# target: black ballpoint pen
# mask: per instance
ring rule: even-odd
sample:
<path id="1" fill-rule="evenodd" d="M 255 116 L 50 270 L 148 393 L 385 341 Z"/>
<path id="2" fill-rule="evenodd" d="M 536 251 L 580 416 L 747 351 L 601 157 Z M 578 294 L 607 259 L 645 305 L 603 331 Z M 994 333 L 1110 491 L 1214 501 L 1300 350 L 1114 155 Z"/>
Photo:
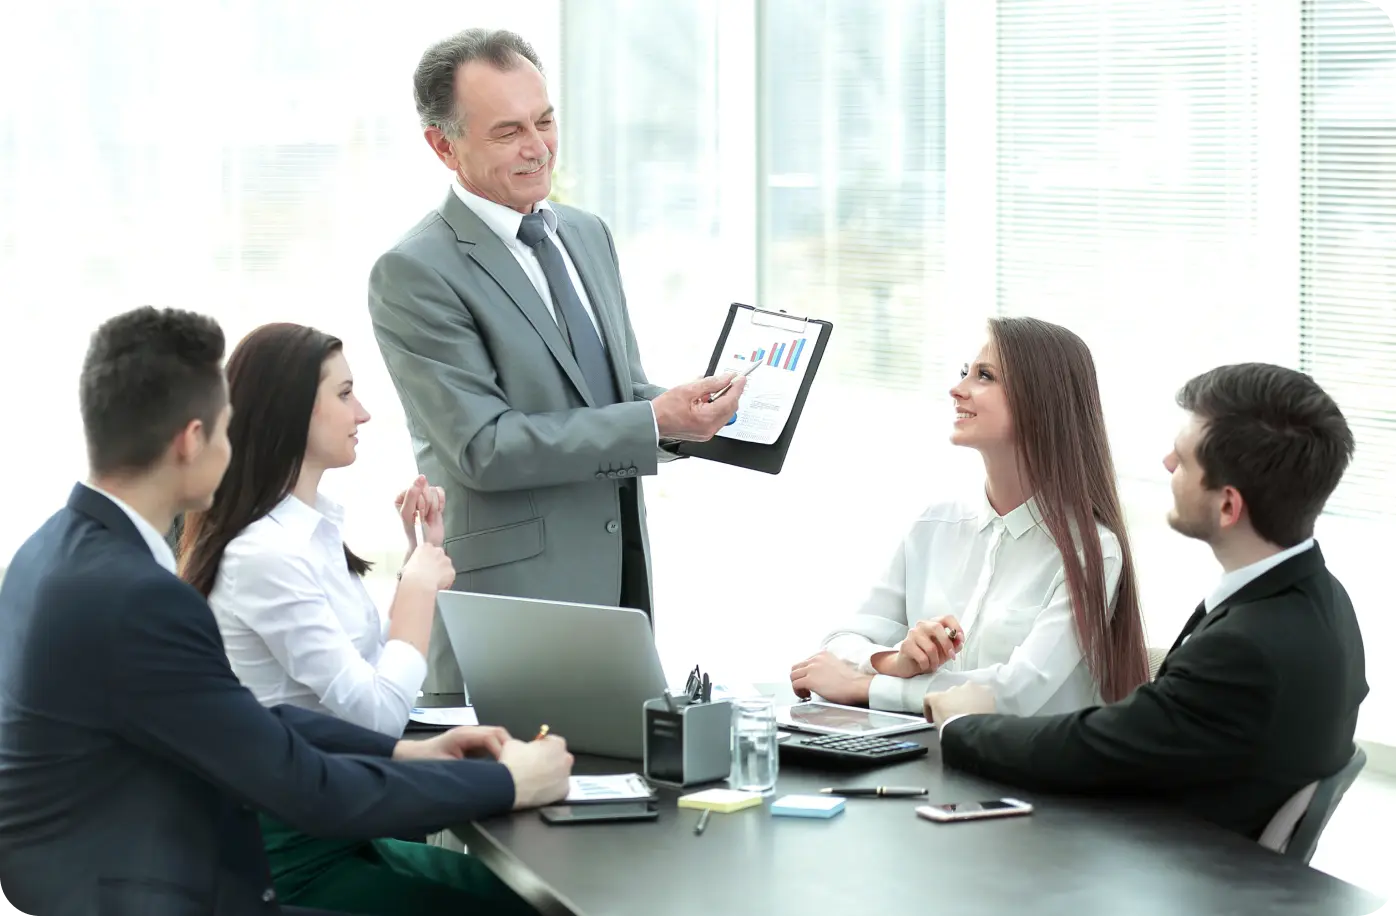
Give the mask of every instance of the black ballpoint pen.
<path id="1" fill-rule="evenodd" d="M 924 796 L 928 794 L 928 790 L 924 788 L 887 786 L 868 787 L 822 788 L 820 793 L 848 797 L 884 797 L 907 798 Z"/>

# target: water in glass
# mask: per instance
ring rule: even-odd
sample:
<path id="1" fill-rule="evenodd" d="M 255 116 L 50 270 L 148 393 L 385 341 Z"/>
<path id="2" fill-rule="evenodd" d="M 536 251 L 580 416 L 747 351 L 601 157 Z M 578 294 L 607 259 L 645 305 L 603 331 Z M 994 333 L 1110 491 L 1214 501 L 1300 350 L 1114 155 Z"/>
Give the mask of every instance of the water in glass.
<path id="1" fill-rule="evenodd" d="M 733 700 L 732 763 L 729 785 L 732 789 L 769 794 L 774 791 L 778 770 L 778 753 L 777 726 L 773 701 L 769 698 Z"/>

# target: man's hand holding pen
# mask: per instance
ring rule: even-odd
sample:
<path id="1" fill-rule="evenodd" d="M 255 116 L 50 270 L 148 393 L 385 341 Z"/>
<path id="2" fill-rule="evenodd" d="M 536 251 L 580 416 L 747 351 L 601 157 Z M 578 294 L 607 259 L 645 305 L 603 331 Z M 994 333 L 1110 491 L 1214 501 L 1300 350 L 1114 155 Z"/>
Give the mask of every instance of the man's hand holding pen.
<path id="1" fill-rule="evenodd" d="M 505 744 L 499 756 L 499 761 L 509 769 L 515 784 L 515 810 L 553 803 L 566 797 L 569 786 L 569 779 L 574 759 L 568 751 L 564 740 L 551 734 L 548 725 L 543 725 L 532 741 L 511 740 Z"/>

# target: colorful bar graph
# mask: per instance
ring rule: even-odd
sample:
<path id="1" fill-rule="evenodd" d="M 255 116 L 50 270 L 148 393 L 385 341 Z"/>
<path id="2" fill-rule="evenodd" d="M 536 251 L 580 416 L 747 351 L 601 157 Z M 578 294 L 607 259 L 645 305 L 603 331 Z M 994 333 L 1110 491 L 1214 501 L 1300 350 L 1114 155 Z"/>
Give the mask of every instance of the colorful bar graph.
<path id="1" fill-rule="evenodd" d="M 799 357 L 806 343 L 806 338 L 801 338 L 792 345 L 789 356 L 783 368 L 789 371 L 794 371 L 798 365 Z"/>
<path id="2" fill-rule="evenodd" d="M 793 372 L 798 368 L 803 351 L 807 342 L 807 337 L 789 341 L 774 341 L 769 349 L 761 348 L 752 351 L 750 357 L 740 354 L 733 354 L 733 359 L 740 361 L 763 362 L 773 367 Z"/>

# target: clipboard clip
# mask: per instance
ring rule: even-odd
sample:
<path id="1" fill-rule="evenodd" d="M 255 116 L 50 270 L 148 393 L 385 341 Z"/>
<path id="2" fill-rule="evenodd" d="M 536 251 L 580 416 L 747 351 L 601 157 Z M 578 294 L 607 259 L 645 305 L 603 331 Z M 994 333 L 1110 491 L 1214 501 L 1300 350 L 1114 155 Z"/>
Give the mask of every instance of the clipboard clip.
<path id="1" fill-rule="evenodd" d="M 808 329 L 809 321 L 808 317 L 791 316 L 782 310 L 774 311 L 759 308 L 752 306 L 744 306 L 752 310 L 751 324 L 766 327 L 773 327 L 798 333 L 805 333 Z"/>

